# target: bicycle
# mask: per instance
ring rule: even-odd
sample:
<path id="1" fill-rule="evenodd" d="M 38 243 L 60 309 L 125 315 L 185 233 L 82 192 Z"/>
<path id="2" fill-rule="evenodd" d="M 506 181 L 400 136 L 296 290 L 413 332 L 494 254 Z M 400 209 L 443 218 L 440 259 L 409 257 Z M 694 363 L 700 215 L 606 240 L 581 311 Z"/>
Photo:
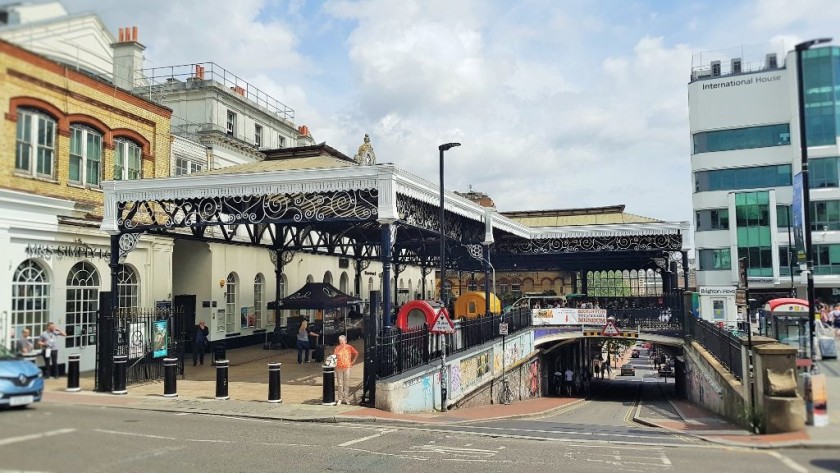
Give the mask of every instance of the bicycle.
<path id="1" fill-rule="evenodd" d="M 499 401 L 501 404 L 508 405 L 512 403 L 513 398 L 513 394 L 510 387 L 509 382 L 504 378 L 501 382 L 501 389 L 499 395 Z"/>

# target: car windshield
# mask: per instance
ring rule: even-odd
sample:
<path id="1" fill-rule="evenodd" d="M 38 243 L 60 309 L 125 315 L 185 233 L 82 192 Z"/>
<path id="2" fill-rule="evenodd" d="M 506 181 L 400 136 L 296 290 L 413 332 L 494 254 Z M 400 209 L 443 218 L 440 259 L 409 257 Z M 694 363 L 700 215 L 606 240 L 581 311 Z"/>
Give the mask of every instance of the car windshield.
<path id="1" fill-rule="evenodd" d="M 15 354 L 14 354 L 4 346 L 0 344 L 0 360 L 5 359 L 12 359 L 16 358 Z"/>

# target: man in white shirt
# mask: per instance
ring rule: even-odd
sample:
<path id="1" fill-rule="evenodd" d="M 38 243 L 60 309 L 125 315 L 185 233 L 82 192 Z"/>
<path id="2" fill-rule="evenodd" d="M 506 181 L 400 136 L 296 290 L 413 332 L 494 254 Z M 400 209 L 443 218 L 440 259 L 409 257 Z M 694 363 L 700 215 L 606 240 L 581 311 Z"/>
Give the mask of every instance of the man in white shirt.
<path id="1" fill-rule="evenodd" d="M 58 379 L 58 369 L 57 365 L 58 353 L 58 349 L 57 336 L 67 336 L 62 330 L 58 329 L 56 325 L 52 322 L 48 322 L 46 330 L 41 333 L 38 340 L 38 345 L 43 348 L 43 354 L 45 362 L 45 376 L 51 376 Z"/>
<path id="2" fill-rule="evenodd" d="M 570 396 L 572 395 L 572 386 L 574 378 L 574 372 L 570 369 L 572 368 L 568 368 L 564 373 L 564 377 L 567 395 Z"/>

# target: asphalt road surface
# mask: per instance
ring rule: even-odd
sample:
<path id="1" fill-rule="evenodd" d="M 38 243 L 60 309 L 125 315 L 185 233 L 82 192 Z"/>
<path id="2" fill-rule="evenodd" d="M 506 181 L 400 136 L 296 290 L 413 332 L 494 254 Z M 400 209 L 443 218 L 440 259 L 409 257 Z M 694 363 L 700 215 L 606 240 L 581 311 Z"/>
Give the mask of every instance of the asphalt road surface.
<path id="1" fill-rule="evenodd" d="M 725 448 L 669 439 L 640 428 L 635 438 L 621 436 L 635 429 L 624 423 L 617 405 L 598 408 L 595 401 L 567 414 L 577 416 L 564 421 L 563 413 L 531 421 L 522 421 L 523 430 L 510 426 L 494 430 L 483 428 L 494 423 L 460 427 L 456 431 L 449 427 L 361 424 L 292 423 L 196 414 L 167 413 L 113 408 L 42 404 L 25 410 L 0 412 L 0 472 L 179 472 L 346 471 L 371 473 L 400 471 L 519 472 L 573 471 L 578 472 L 704 472 L 714 471 L 777 472 L 836 471 L 837 452 L 806 450 L 790 452 L 770 452 Z M 606 432 L 612 419 L 620 419 L 626 430 L 606 435 L 590 435 Z M 584 423 L 585 412 L 600 412 L 597 425 Z M 546 433 L 554 422 L 570 433 Z"/>

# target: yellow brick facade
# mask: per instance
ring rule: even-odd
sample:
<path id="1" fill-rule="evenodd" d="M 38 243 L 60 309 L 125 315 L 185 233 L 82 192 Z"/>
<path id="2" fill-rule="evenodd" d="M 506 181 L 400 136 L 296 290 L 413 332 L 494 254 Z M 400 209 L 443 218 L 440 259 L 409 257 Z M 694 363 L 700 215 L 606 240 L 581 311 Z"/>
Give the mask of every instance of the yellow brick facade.
<path id="1" fill-rule="evenodd" d="M 167 177 L 170 172 L 170 124 L 171 110 L 140 98 L 116 88 L 112 85 L 66 67 L 6 42 L 0 40 L 0 121 L 0 187 L 12 190 L 75 201 L 93 218 L 102 216 L 103 195 L 98 187 L 92 188 L 70 182 L 70 125 L 81 124 L 94 129 L 102 134 L 103 151 L 101 180 L 113 180 L 115 148 L 115 139 L 129 139 L 142 148 L 142 178 Z M 36 109 L 54 118 L 57 124 L 52 179 L 28 176 L 15 168 L 18 109 Z"/>

